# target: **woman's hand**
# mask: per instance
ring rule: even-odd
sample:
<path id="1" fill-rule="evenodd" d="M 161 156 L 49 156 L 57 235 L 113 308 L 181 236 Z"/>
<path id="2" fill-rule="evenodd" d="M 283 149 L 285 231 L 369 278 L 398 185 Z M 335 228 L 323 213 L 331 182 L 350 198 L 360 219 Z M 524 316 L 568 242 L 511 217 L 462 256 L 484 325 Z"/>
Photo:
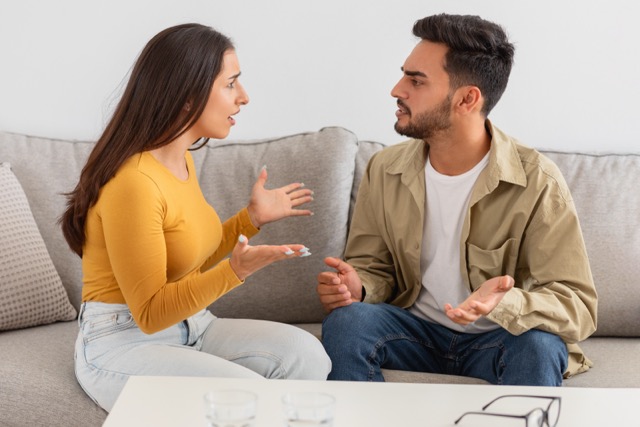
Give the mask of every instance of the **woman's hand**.
<path id="1" fill-rule="evenodd" d="M 231 253 L 230 264 L 237 277 L 243 281 L 249 276 L 259 270 L 275 262 L 291 258 L 304 257 L 311 255 L 308 248 L 303 245 L 297 244 L 276 246 L 268 245 L 250 246 L 247 239 L 244 235 L 240 235 L 238 242 Z"/>
<path id="2" fill-rule="evenodd" d="M 313 200 L 312 196 L 313 192 L 307 189 L 301 189 L 305 185 L 301 183 L 293 183 L 283 187 L 272 190 L 268 190 L 264 187 L 267 180 L 267 172 L 265 166 L 262 170 L 256 182 L 253 187 L 248 209 L 249 215 L 253 225 L 259 228 L 263 225 L 272 222 L 291 216 L 305 216 L 312 215 L 311 210 L 293 209 Z"/>

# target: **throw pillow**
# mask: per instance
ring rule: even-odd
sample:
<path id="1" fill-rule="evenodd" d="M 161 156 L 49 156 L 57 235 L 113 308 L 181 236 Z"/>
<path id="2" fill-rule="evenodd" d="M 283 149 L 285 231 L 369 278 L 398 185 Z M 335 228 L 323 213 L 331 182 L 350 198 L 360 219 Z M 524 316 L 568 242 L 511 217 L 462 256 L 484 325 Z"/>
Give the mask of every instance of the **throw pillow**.
<path id="1" fill-rule="evenodd" d="M 69 300 L 60 278 L 52 262 L 29 206 L 26 196 L 20 184 L 10 168 L 9 163 L 0 163 L 0 331 L 16 329 L 62 321 L 73 320 L 76 316 L 76 312 Z"/>

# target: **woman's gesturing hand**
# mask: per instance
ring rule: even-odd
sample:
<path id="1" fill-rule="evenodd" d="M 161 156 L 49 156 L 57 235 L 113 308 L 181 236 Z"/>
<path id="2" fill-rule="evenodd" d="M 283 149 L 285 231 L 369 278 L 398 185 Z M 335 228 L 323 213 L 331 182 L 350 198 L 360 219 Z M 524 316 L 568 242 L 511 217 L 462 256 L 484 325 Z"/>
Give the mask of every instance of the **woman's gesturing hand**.
<path id="1" fill-rule="evenodd" d="M 297 244 L 274 246 L 276 245 L 266 245 L 250 246 L 247 239 L 244 235 L 240 235 L 238 241 L 231 254 L 230 263 L 231 267 L 239 279 L 244 280 L 249 276 L 259 270 L 277 261 L 299 257 L 305 257 L 311 255 L 308 248 L 303 245 Z"/>
<path id="2" fill-rule="evenodd" d="M 303 189 L 304 184 L 300 183 L 293 183 L 276 189 L 270 190 L 265 189 L 265 185 L 267 180 L 267 174 L 266 167 L 264 167 L 253 187 L 248 209 L 249 215 L 253 225 L 259 228 L 263 225 L 284 218 L 291 216 L 305 216 L 312 215 L 311 210 L 295 209 L 298 207 L 313 200 L 312 196 L 313 192 L 307 189 Z"/>

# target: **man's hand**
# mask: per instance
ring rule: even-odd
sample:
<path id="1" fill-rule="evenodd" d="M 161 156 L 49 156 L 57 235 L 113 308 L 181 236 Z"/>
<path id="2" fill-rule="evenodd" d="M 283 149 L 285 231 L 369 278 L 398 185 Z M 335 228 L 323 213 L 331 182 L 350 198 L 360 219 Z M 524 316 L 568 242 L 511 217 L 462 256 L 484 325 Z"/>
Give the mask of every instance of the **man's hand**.
<path id="1" fill-rule="evenodd" d="M 457 324 L 467 325 L 476 321 L 481 316 L 489 314 L 499 303 L 507 292 L 513 288 L 514 284 L 514 279 L 507 275 L 492 278 L 486 281 L 463 302 L 458 307 L 454 308 L 449 304 L 445 304 L 444 308 L 447 316 Z"/>
<path id="2" fill-rule="evenodd" d="M 337 272 L 323 272 L 318 275 L 318 279 L 317 292 L 324 309 L 329 312 L 336 308 L 349 305 L 353 302 L 360 302 L 362 299 L 362 283 L 356 271 L 347 263 L 337 258 L 328 257 L 324 260 L 326 265 L 337 270 Z"/>

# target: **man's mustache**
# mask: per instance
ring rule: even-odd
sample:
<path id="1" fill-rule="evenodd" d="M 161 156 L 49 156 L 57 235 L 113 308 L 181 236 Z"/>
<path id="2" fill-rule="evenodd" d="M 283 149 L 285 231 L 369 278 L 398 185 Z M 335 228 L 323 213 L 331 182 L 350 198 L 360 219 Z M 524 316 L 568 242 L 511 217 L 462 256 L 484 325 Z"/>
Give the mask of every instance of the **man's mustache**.
<path id="1" fill-rule="evenodd" d="M 411 114 L 411 111 L 407 105 L 400 100 L 397 100 L 397 104 L 399 108 L 400 108 L 404 111 L 405 111 L 409 114 Z"/>

